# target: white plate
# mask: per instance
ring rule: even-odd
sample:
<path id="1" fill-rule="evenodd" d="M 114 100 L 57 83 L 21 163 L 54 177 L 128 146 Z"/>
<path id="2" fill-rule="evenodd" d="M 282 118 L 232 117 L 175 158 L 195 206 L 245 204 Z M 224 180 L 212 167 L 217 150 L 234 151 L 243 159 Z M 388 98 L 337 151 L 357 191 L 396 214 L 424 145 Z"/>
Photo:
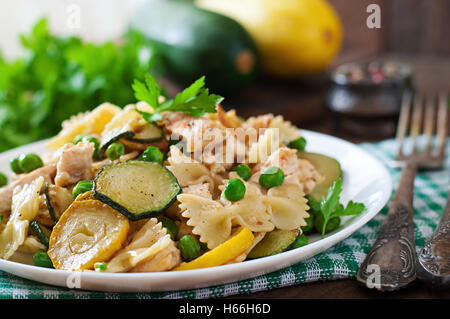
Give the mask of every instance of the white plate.
<path id="1" fill-rule="evenodd" d="M 230 265 L 186 271 L 151 273 L 130 273 L 114 274 L 90 272 L 73 272 L 42 268 L 16 262 L 0 259 L 0 270 L 28 279 L 48 284 L 64 287 L 103 291 L 138 292 L 163 291 L 189 289 L 216 285 L 241 280 L 275 271 L 294 264 L 313 256 L 325 250 L 348 237 L 375 216 L 386 204 L 391 194 L 392 184 L 389 172 L 378 160 L 357 146 L 343 140 L 319 133 L 303 130 L 303 135 L 308 140 L 307 150 L 313 152 L 319 152 L 336 158 L 341 164 L 343 171 L 343 188 L 342 199 L 344 203 L 351 199 L 357 201 L 363 202 L 367 208 L 361 215 L 344 219 L 340 227 L 322 239 L 318 236 L 311 236 L 309 245 L 286 252 L 272 256 Z M 6 173 L 9 169 L 9 160 L 13 157 L 26 152 L 45 153 L 45 142 L 38 142 L 0 154 L 0 170 Z"/>

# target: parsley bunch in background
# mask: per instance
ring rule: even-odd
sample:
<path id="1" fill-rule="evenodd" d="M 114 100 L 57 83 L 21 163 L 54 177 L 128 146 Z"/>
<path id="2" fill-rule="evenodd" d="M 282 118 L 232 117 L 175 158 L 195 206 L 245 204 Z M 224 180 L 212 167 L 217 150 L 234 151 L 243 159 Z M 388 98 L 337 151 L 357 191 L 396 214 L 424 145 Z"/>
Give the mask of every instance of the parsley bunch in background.
<path id="1" fill-rule="evenodd" d="M 21 42 L 27 52 L 26 57 L 7 62 L 0 54 L 0 152 L 15 147 L 55 135 L 61 128 L 61 122 L 74 114 L 92 109 L 105 101 L 121 106 L 135 102 L 134 93 L 131 86 L 135 78 L 143 78 L 152 66 L 156 56 L 154 51 L 139 33 L 129 33 L 119 45 L 110 41 L 99 45 L 83 42 L 79 37 L 58 37 L 49 33 L 46 19 L 41 19 L 34 27 L 30 34 L 21 37 Z"/>

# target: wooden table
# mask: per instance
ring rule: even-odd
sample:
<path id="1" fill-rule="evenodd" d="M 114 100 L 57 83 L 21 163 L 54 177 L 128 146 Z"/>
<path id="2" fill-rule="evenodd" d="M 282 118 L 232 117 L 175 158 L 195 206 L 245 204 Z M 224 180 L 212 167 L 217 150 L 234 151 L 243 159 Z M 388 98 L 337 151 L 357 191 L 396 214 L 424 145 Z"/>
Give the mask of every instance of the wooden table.
<path id="1" fill-rule="evenodd" d="M 226 108 L 235 108 L 241 116 L 248 116 L 265 113 L 281 114 L 302 128 L 309 129 L 337 136 L 353 142 L 372 142 L 386 138 L 393 137 L 394 131 L 388 132 L 382 137 L 369 131 L 357 135 L 337 130 L 335 123 L 335 115 L 326 109 L 324 103 L 328 88 L 326 76 L 321 76 L 307 80 L 289 81 L 278 81 L 261 78 L 255 84 L 236 95 L 226 99 L 224 103 Z M 430 289 L 419 282 L 406 289 L 390 293 L 382 293 L 362 287 L 354 280 L 340 280 L 334 281 L 311 283 L 245 295 L 233 296 L 229 298 L 248 298 L 252 299 L 261 298 L 450 298 L 450 292 L 436 291 Z M 385 55 L 381 57 L 367 57 L 363 59 L 387 59 L 405 62 L 410 64 L 414 71 L 414 81 L 417 88 L 429 91 L 434 91 L 445 88 L 450 91 L 450 58 L 392 55 Z"/>

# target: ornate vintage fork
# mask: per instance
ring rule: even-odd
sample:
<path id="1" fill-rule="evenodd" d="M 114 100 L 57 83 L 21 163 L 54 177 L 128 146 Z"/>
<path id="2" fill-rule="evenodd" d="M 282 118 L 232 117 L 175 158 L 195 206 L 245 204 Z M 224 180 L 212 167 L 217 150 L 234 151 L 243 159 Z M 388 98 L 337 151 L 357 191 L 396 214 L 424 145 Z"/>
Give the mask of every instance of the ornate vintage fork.
<path id="1" fill-rule="evenodd" d="M 418 169 L 437 169 L 442 167 L 444 162 L 447 131 L 447 116 L 448 102 L 447 93 L 439 93 L 438 98 L 430 96 L 425 97 L 419 93 L 406 92 L 403 96 L 400 115 L 397 131 L 398 150 L 396 158 L 403 168 L 398 186 L 385 221 L 375 242 L 362 264 L 357 274 L 357 280 L 368 287 L 377 289 L 381 291 L 392 291 L 406 286 L 416 279 L 416 269 L 417 259 L 414 236 L 413 207 L 413 190 L 414 180 Z M 412 144 L 412 151 L 406 156 L 404 149 L 404 143 L 408 128 Z M 421 153 L 418 149 L 417 140 L 422 130 L 425 137 L 425 147 Z M 433 138 L 436 134 L 437 141 L 436 150 L 433 150 Z M 424 110 L 424 100 L 426 100 L 426 109 Z"/>

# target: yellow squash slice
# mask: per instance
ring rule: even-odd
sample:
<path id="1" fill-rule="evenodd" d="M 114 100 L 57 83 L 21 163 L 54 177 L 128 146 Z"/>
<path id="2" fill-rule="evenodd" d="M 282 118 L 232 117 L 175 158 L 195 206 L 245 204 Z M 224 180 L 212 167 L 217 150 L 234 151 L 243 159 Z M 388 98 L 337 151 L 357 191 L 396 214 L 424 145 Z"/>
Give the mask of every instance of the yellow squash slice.
<path id="1" fill-rule="evenodd" d="M 175 271 L 182 270 L 188 270 L 211 267 L 223 265 L 239 256 L 247 250 L 252 244 L 254 240 L 254 235 L 248 227 L 240 227 L 235 233 L 235 235 L 223 243 L 190 262 L 182 264 L 173 270 Z"/>
<path id="2" fill-rule="evenodd" d="M 93 269 L 95 262 L 103 262 L 109 259 L 115 252 L 119 250 L 126 239 L 129 229 L 129 222 L 127 218 L 109 206 L 98 201 L 94 200 L 85 200 L 83 201 L 75 201 L 63 214 L 53 229 L 50 239 L 48 254 L 52 261 L 55 269 L 76 270 Z"/>

